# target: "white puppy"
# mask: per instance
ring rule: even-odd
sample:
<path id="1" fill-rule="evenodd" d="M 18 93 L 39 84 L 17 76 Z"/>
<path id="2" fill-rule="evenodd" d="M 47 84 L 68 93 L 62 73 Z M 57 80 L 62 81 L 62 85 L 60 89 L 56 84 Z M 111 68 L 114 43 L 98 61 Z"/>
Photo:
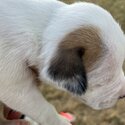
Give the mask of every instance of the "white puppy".
<path id="1" fill-rule="evenodd" d="M 105 10 L 96 5 L 89 3 L 83 3 L 81 2 L 69 5 L 63 3 L 55 0 L 1 0 L 0 3 L 0 100 L 10 107 L 32 118 L 42 125 L 69 125 L 70 123 L 60 117 L 53 106 L 47 102 L 41 94 L 36 85 L 39 80 L 49 84 L 57 86 L 62 89 L 66 90 L 77 96 L 88 105 L 96 109 L 108 108 L 114 105 L 119 98 L 125 95 L 124 89 L 125 87 L 125 79 L 122 67 L 125 55 L 125 37 L 120 27 L 109 13 Z"/>

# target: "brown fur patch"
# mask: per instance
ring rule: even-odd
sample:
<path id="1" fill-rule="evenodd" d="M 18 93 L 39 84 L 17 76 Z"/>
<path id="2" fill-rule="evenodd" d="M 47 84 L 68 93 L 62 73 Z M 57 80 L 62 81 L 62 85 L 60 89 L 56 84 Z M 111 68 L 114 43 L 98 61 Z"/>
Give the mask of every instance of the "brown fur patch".
<path id="1" fill-rule="evenodd" d="M 84 66 L 85 64 L 86 71 L 88 71 L 92 70 L 93 66 L 97 60 L 98 60 L 102 53 L 102 44 L 101 39 L 99 35 L 99 30 L 97 28 L 91 27 L 82 27 L 70 33 L 64 38 L 59 46 L 59 50 L 66 49 L 64 50 L 69 50 L 73 49 L 72 50 L 76 48 L 81 48 L 85 49 L 85 53 L 83 57 L 84 61 Z M 70 57 L 70 59 L 74 58 L 74 54 L 71 54 Z"/>

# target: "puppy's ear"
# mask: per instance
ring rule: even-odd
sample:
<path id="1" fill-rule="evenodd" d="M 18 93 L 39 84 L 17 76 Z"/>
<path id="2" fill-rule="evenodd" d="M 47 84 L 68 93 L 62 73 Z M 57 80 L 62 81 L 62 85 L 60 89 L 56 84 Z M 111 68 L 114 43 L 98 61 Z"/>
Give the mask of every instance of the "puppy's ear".
<path id="1" fill-rule="evenodd" d="M 71 92 L 79 95 L 83 94 L 86 90 L 87 86 L 87 81 L 86 72 L 83 64 L 83 60 L 82 56 L 84 55 L 84 48 L 73 48 L 71 49 L 65 49 L 59 50 L 57 55 L 53 59 L 51 62 L 51 64 L 48 71 L 53 80 L 58 81 L 56 82 L 62 81 L 64 82 L 63 85 L 67 90 Z"/>
<path id="2" fill-rule="evenodd" d="M 74 48 L 72 49 L 64 50 L 60 50 L 58 51 L 58 55 L 54 58 L 53 59 L 51 62 L 51 65 L 49 69 L 49 72 L 52 76 L 54 80 L 63 80 L 68 79 L 74 77 L 74 75 L 78 75 L 82 73 L 84 73 L 84 77 L 85 75 L 85 69 L 83 65 L 83 61 L 82 56 L 84 53 L 84 49 L 82 48 Z"/>
<path id="3" fill-rule="evenodd" d="M 99 58 L 101 53 L 102 53 L 101 42 L 101 40 L 97 31 L 97 30 L 92 27 L 85 27 L 76 30 L 67 35 L 62 41 L 59 46 L 57 52 L 55 56 L 51 61 L 50 66 L 48 70 L 48 72 L 52 79 L 58 82 L 59 84 L 59 85 L 64 87 L 69 91 L 78 95 L 84 94 L 87 88 L 87 73 L 91 71 L 94 65 Z"/>

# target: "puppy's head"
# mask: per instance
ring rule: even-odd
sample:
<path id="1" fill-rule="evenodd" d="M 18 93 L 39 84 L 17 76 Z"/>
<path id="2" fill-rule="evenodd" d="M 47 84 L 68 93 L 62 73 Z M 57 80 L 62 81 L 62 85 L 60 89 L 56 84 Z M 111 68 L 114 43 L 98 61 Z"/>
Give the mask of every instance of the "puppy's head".
<path id="1" fill-rule="evenodd" d="M 58 82 L 59 86 L 61 85 L 62 86 L 66 89 L 74 94 L 78 95 L 82 95 L 86 91 L 87 87 L 87 72 L 91 70 L 92 70 L 93 66 L 95 63 L 99 58 L 102 52 L 101 44 L 101 40 L 98 34 L 97 33 L 98 31 L 92 27 L 82 27 L 66 35 L 64 39 L 63 38 L 61 42 L 59 45 L 54 57 L 51 59 L 49 68 L 48 69 L 48 73 L 49 75 L 53 80 Z"/>
<path id="2" fill-rule="evenodd" d="M 66 6 L 61 8 L 57 13 L 54 19 L 50 24 L 47 29 L 43 37 L 43 44 L 42 55 L 44 62 L 44 66 L 41 72 L 41 79 L 53 84 L 70 92 L 79 97 L 83 102 L 92 107 L 96 109 L 108 108 L 114 105 L 120 96 L 125 94 L 123 91 L 121 95 L 121 91 L 125 83 L 123 71 L 122 66 L 124 59 L 124 50 L 125 40 L 124 35 L 119 25 L 115 21 L 109 13 L 103 9 L 93 4 L 85 3 L 78 3 Z"/>

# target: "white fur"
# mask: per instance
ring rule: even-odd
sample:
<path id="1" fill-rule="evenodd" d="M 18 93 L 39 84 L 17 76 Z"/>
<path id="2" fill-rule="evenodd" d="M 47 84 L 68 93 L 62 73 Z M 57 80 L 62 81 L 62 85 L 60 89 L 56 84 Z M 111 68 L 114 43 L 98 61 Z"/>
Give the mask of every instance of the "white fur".
<path id="1" fill-rule="evenodd" d="M 31 124 L 29 125 L 37 125 L 39 124 L 30 118 L 26 116 L 25 119 L 27 121 Z"/>
<path id="2" fill-rule="evenodd" d="M 61 2 L 54 0 L 4 0 L 0 2 L 0 100 L 10 107 L 27 115 L 42 125 L 69 125 L 70 123 L 63 119 L 59 116 L 54 108 L 46 101 L 39 91 L 35 85 L 32 73 L 28 68 L 27 61 L 30 66 L 35 65 L 39 69 L 40 73 L 40 79 L 45 82 L 59 84 L 57 81 L 57 83 L 50 78 L 47 72 L 48 66 L 49 68 L 50 61 L 54 56 L 59 44 L 65 35 L 83 26 L 93 26 L 97 27 L 100 31 L 100 36 L 106 49 L 105 56 L 100 59 L 96 65 L 96 69 L 92 71 L 87 74 L 88 78 L 88 88 L 85 94 L 81 98 L 87 104 L 92 107 L 97 109 L 101 109 L 113 106 L 121 95 L 124 95 L 122 88 L 125 87 L 125 80 L 122 68 L 122 66 L 125 55 L 124 49 L 125 41 L 124 35 L 120 27 L 114 20 L 110 14 L 105 10 L 93 4 L 87 3 L 77 3 L 70 5 L 65 4 Z"/>

